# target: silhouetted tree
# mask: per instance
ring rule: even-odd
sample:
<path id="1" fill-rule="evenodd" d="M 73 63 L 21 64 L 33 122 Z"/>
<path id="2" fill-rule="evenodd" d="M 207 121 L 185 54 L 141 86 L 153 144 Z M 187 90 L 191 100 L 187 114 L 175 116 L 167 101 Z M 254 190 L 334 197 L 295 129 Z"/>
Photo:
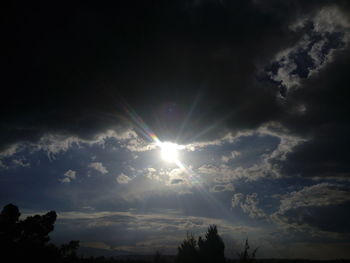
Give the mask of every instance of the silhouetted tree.
<path id="1" fill-rule="evenodd" d="M 75 257 L 75 252 L 79 245 L 79 241 L 72 241 L 68 244 L 62 245 L 60 249 L 51 243 L 50 242 L 49 233 L 54 230 L 54 226 L 57 216 L 55 211 L 51 211 L 43 215 L 38 215 L 30 216 L 23 220 L 19 220 L 20 214 L 18 207 L 12 204 L 8 204 L 3 209 L 0 215 L 0 245 L 3 252 L 2 256 L 9 258 L 13 261 L 26 261 L 33 260 L 36 262 L 61 262 L 63 259 Z"/>
<path id="2" fill-rule="evenodd" d="M 21 232 L 19 228 L 18 227 L 18 221 L 20 216 L 20 212 L 16 206 L 12 204 L 7 204 L 3 209 L 0 215 L 0 246 L 2 250 L 6 253 L 11 252 L 15 250 L 16 245 L 15 245 L 19 238 Z"/>
<path id="3" fill-rule="evenodd" d="M 178 248 L 178 253 L 176 258 L 176 262 L 181 263 L 191 263 L 198 262 L 199 258 L 197 243 L 193 235 L 187 233 L 187 236 Z"/>
<path id="4" fill-rule="evenodd" d="M 14 260 L 27 259 L 34 259 L 38 261 L 50 260 L 52 256 L 57 259 L 57 248 L 53 245 L 48 243 L 50 239 L 48 235 L 54 228 L 53 226 L 57 216 L 53 210 L 42 216 L 38 215 L 28 217 L 24 220 L 19 220 L 20 214 L 19 209 L 14 204 L 8 204 L 3 209 L 0 215 L 0 241 L 2 249 L 6 255 Z"/>
<path id="5" fill-rule="evenodd" d="M 222 239 L 219 235 L 218 233 L 217 226 L 215 225 L 211 225 L 208 229 L 204 239 L 200 236 L 198 242 L 200 256 L 202 262 L 225 262 L 225 258 L 224 253 L 225 247 L 224 243 Z"/>
<path id="6" fill-rule="evenodd" d="M 248 239 L 246 239 L 245 244 L 244 250 L 242 252 L 238 253 L 237 253 L 239 260 L 240 263 L 251 263 L 255 261 L 255 256 L 258 248 L 254 249 L 252 253 L 249 253 L 250 245 L 249 247 Z"/>
<path id="7" fill-rule="evenodd" d="M 198 242 L 198 247 L 196 241 L 193 235 L 188 234 L 185 240 L 181 244 L 178 248 L 177 262 L 181 263 L 194 262 L 216 262 L 221 263 L 225 262 L 225 258 L 224 253 L 225 246 L 223 241 L 219 235 L 216 225 L 209 226 L 204 238 L 199 237 Z"/>

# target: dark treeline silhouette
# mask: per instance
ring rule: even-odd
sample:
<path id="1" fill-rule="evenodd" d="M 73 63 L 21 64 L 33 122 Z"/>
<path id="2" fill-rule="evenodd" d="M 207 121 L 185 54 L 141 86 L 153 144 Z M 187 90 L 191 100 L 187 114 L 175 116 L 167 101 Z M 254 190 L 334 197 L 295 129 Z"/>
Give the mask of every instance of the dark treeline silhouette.
<path id="1" fill-rule="evenodd" d="M 69 243 L 57 246 L 50 242 L 49 233 L 54 230 L 54 226 L 57 216 L 55 211 L 51 211 L 43 215 L 36 215 L 20 220 L 20 213 L 18 207 L 12 204 L 8 204 L 3 209 L 0 215 L 0 258 L 1 262 L 28 262 L 41 263 L 45 262 L 60 263 L 70 263 L 74 262 L 83 263 L 127 263 L 125 262 L 141 263 L 153 261 L 155 263 L 175 262 L 176 263 L 257 263 L 284 263 L 349 262 L 345 260 L 322 261 L 300 260 L 291 260 L 269 259 L 259 260 L 255 259 L 256 249 L 251 252 L 247 238 L 243 252 L 237 252 L 237 259 L 226 259 L 224 253 L 225 245 L 221 237 L 219 236 L 217 226 L 210 225 L 203 239 L 200 235 L 198 242 L 192 234 L 187 234 L 187 236 L 179 246 L 176 257 L 168 256 L 164 256 L 157 252 L 153 258 L 148 257 L 148 260 L 124 258 L 104 257 L 84 257 L 76 255 L 79 247 L 79 241 L 70 241 Z"/>

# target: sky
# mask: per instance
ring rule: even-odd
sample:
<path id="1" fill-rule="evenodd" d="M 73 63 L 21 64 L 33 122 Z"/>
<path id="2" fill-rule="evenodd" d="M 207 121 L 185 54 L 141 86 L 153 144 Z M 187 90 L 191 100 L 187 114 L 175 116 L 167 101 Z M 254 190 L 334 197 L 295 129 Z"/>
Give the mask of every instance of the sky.
<path id="1" fill-rule="evenodd" d="M 2 10 L 1 88 L 0 119 L 0 207 L 12 203 L 18 206 L 23 216 L 54 210 L 59 214 L 51 238 L 56 243 L 80 240 L 81 248 L 87 253 L 116 254 L 176 254 L 177 248 L 188 232 L 198 236 L 204 234 L 209 225 L 215 224 L 226 245 L 226 256 L 231 257 L 241 250 L 247 237 L 252 247 L 259 247 L 257 257 L 327 259 L 350 258 L 350 154 L 349 90 L 350 46 L 350 3 L 346 1 L 210 0 L 136 1 L 116 1 L 112 7 L 87 2 L 80 4 L 14 4 Z M 164 161 L 165 145 L 170 145 L 176 156 Z"/>

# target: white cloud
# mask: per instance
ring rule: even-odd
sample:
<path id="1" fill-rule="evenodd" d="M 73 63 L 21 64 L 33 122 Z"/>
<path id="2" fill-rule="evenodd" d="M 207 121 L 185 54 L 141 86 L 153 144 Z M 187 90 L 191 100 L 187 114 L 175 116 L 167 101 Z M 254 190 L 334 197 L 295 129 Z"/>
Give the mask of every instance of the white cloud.
<path id="1" fill-rule="evenodd" d="M 279 83 L 288 90 L 295 89 L 302 85 L 302 80 L 316 74 L 329 63 L 333 61 L 335 51 L 342 50 L 347 47 L 350 39 L 350 23 L 343 11 L 336 7 L 330 6 L 321 9 L 312 16 L 308 15 L 300 18 L 294 23 L 290 25 L 290 30 L 297 32 L 305 32 L 300 41 L 293 46 L 279 52 L 273 60 L 279 67 L 276 73 L 270 72 L 269 77 Z M 309 58 L 311 63 L 301 66 L 297 64 L 300 53 L 304 58 Z M 334 38 L 338 38 L 339 44 L 332 45 Z M 310 23 L 314 26 L 309 28 Z"/>
<path id="2" fill-rule="evenodd" d="M 169 173 L 168 171 L 168 176 L 169 178 L 167 182 L 165 183 L 168 185 L 187 184 L 189 184 L 188 179 L 186 174 L 183 170 L 179 168 L 174 168 L 176 169 L 172 169 Z"/>
<path id="3" fill-rule="evenodd" d="M 241 155 L 241 153 L 237 151 L 233 151 L 228 155 L 224 155 L 221 157 L 221 161 L 225 163 L 226 163 L 236 158 Z"/>
<path id="4" fill-rule="evenodd" d="M 231 166 L 223 165 L 214 165 L 208 164 L 210 165 L 203 165 L 199 167 L 197 171 L 198 173 L 203 175 L 208 181 L 220 183 L 228 183 L 236 179 L 243 177 L 241 172 L 241 174 L 237 173 L 237 169 L 233 169 Z"/>
<path id="5" fill-rule="evenodd" d="M 146 176 L 148 178 L 152 180 L 156 180 L 161 182 L 164 181 L 164 173 L 165 175 L 164 169 L 160 169 L 159 172 L 157 169 L 153 168 L 147 168 L 142 171 Z"/>
<path id="6" fill-rule="evenodd" d="M 274 178 L 279 178 L 280 176 L 276 170 L 270 169 L 271 165 L 267 163 L 262 162 L 258 164 L 254 164 L 250 167 L 244 168 L 240 166 L 236 168 L 230 166 L 225 164 L 219 165 L 204 165 L 198 168 L 198 173 L 202 174 L 202 175 L 206 176 L 207 180 L 212 181 L 219 183 L 228 183 L 238 179 L 244 179 L 248 182 L 249 181 L 255 181 L 265 177 Z"/>
<path id="7" fill-rule="evenodd" d="M 123 136 L 119 137 L 118 138 L 118 139 L 121 143 L 121 147 L 125 148 L 132 152 L 143 152 L 152 150 L 156 148 L 156 144 L 152 142 L 150 143 L 144 140 L 143 138 L 139 137 L 137 133 L 133 130 L 128 130 Z M 136 156 L 138 155 L 133 155 Z"/>
<path id="8" fill-rule="evenodd" d="M 249 195 L 246 195 L 246 198 L 244 203 L 241 203 L 241 207 L 243 211 L 253 218 L 266 218 L 267 216 L 265 212 L 262 209 L 258 207 L 259 202 L 258 195 L 257 193 L 253 193 Z"/>
<path id="9" fill-rule="evenodd" d="M 154 143 L 149 143 L 138 137 L 139 138 L 134 138 L 130 140 L 126 143 L 125 142 L 124 147 L 133 152 L 143 152 L 153 150 L 157 148 L 156 144 Z"/>
<path id="10" fill-rule="evenodd" d="M 22 158 L 18 159 L 13 159 L 12 161 L 15 166 L 28 167 L 30 167 L 30 163 L 25 159 Z"/>
<path id="11" fill-rule="evenodd" d="M 321 235 L 336 236 L 336 233 L 329 230 L 336 231 L 337 226 L 332 226 L 326 223 L 322 220 L 329 220 L 329 216 L 327 211 L 333 211 L 327 209 L 332 206 L 338 206 L 350 202 L 350 189 L 338 184 L 322 183 L 305 187 L 298 191 L 294 191 L 281 197 L 280 205 L 277 211 L 271 215 L 271 218 L 274 222 L 287 229 L 292 229 L 300 231 L 310 231 L 314 235 Z M 338 226 L 340 230 L 342 226 L 341 222 L 345 220 L 342 215 L 338 220 Z M 318 216 L 321 212 L 321 217 Z"/>
<path id="12" fill-rule="evenodd" d="M 23 150 L 24 146 L 24 145 L 20 143 L 17 143 L 10 145 L 6 148 L 0 152 L 0 159 L 2 158 L 11 156 L 20 151 Z"/>
<path id="13" fill-rule="evenodd" d="M 242 132 L 238 132 L 234 134 L 230 132 L 226 134 L 226 135 L 220 138 L 209 141 L 204 141 L 191 143 L 183 146 L 187 151 L 194 151 L 211 146 L 220 146 L 226 143 L 233 143 L 238 137 L 248 135 L 249 133 L 250 132 L 243 131 Z"/>
<path id="14" fill-rule="evenodd" d="M 334 205 L 338 205 L 350 201 L 349 189 L 342 189 L 340 185 L 325 183 L 322 183 L 311 186 L 305 187 L 299 191 L 295 191 L 290 193 L 286 195 L 282 198 L 281 203 L 279 210 L 280 213 L 283 213 L 288 210 L 297 208 L 302 207 L 318 207 Z"/>
<path id="15" fill-rule="evenodd" d="M 280 162 L 286 161 L 287 155 L 292 152 L 296 146 L 306 141 L 308 139 L 292 135 L 289 135 L 289 131 L 277 123 L 270 122 L 263 125 L 257 129 L 238 134 L 233 140 L 239 140 L 241 136 L 271 136 L 279 139 L 279 143 L 275 149 L 271 153 L 262 155 L 261 160 L 248 167 L 244 168 L 240 166 L 233 167 L 229 165 L 228 161 L 240 155 L 240 152 L 233 151 L 230 156 L 221 160 L 226 161 L 222 164 L 205 164 L 198 168 L 197 172 L 207 177 L 208 180 L 214 180 L 220 183 L 226 183 L 234 181 L 234 180 L 244 178 L 248 181 L 254 181 L 265 177 L 274 178 L 279 178 L 283 176 L 280 172 Z M 239 166 L 239 163 L 235 164 Z"/>
<path id="16" fill-rule="evenodd" d="M 179 185 L 186 186 L 190 186 L 189 176 L 183 169 L 179 168 L 162 168 L 158 169 L 152 168 L 146 168 L 143 173 L 146 174 L 146 177 L 152 180 L 155 180 L 165 185 L 166 186 L 174 186 Z"/>
<path id="17" fill-rule="evenodd" d="M 67 136 L 56 134 L 48 134 L 40 138 L 38 142 L 34 144 L 30 144 L 29 147 L 33 149 L 33 151 L 45 151 L 50 159 L 54 159 L 56 154 L 63 152 L 65 152 L 74 145 L 78 145 L 81 141 L 78 137 L 74 136 Z"/>
<path id="18" fill-rule="evenodd" d="M 261 127 L 258 132 L 262 135 L 267 135 L 277 137 L 281 140 L 280 141 L 277 147 L 271 154 L 268 159 L 274 159 L 285 160 L 288 153 L 292 152 L 293 148 L 302 143 L 306 142 L 308 139 L 292 135 L 288 135 L 288 130 L 285 129 L 277 124 L 273 123 L 270 124 L 272 125 Z"/>
<path id="19" fill-rule="evenodd" d="M 72 170 L 69 170 L 65 172 L 63 176 L 64 177 L 58 180 L 62 183 L 70 183 L 71 181 L 76 179 L 76 171 Z"/>
<path id="20" fill-rule="evenodd" d="M 215 218 L 190 216 L 181 214 L 176 210 L 164 209 L 156 213 L 140 213 L 135 211 L 121 212 L 63 212 L 58 214 L 60 220 L 75 220 L 84 219 L 90 228 L 105 226 L 124 225 L 126 229 L 132 229 L 135 231 L 156 229 L 158 231 L 169 231 L 173 233 L 180 233 L 179 237 L 182 239 L 187 230 L 198 232 L 205 232 L 208 226 L 212 224 L 218 225 L 220 228 L 220 233 L 235 233 L 246 234 L 246 232 L 255 231 L 259 232 L 258 228 L 246 226 L 234 226 L 230 222 L 223 219 Z"/>
<path id="21" fill-rule="evenodd" d="M 227 183 L 229 184 L 218 184 L 214 185 L 209 189 L 211 193 L 212 192 L 222 192 L 229 191 L 231 192 L 235 190 L 235 189 L 232 183 Z"/>
<path id="22" fill-rule="evenodd" d="M 232 207 L 235 207 L 240 206 L 244 213 L 248 214 L 250 218 L 268 218 L 268 215 L 260 208 L 258 206 L 259 202 L 258 195 L 257 193 L 247 194 L 244 199 L 244 194 L 240 193 L 236 193 L 232 198 Z"/>
<path id="23" fill-rule="evenodd" d="M 349 20 L 347 14 L 337 7 L 333 6 L 328 6 L 330 7 L 325 7 L 320 10 L 316 15 L 314 19 L 314 21 L 315 31 L 322 32 L 329 32 L 346 31 L 346 33 L 345 37 L 349 38 L 349 33 L 350 25 Z"/>
<path id="24" fill-rule="evenodd" d="M 108 171 L 103 165 L 101 162 L 92 162 L 94 163 L 90 163 L 88 167 L 92 168 L 101 173 L 104 174 L 108 173 Z"/>
<path id="25" fill-rule="evenodd" d="M 120 174 L 120 175 L 116 177 L 116 181 L 120 184 L 128 184 L 132 179 L 128 176 L 123 173 Z"/>
<path id="26" fill-rule="evenodd" d="M 232 207 L 235 207 L 239 205 L 244 197 L 244 194 L 242 193 L 237 193 L 233 195 L 231 203 Z"/>
<path id="27" fill-rule="evenodd" d="M 79 137 L 71 135 L 55 133 L 48 133 L 41 136 L 39 140 L 35 142 L 24 141 L 15 143 L 10 145 L 6 148 L 0 152 L 0 159 L 5 157 L 9 157 L 26 149 L 27 149 L 31 152 L 42 151 L 46 152 L 50 159 L 54 159 L 57 154 L 65 152 L 75 145 L 81 147 L 79 146 L 85 145 L 89 146 L 97 144 L 98 145 L 104 145 L 105 141 L 110 138 L 114 138 L 120 142 L 122 146 L 130 150 L 141 151 L 153 148 L 148 146 L 145 142 L 140 139 L 135 131 L 131 129 L 128 129 L 124 131 L 120 131 L 108 129 L 106 131 L 99 133 L 92 137 L 88 139 L 79 138 Z M 132 141 L 131 142 L 128 148 L 128 141 Z M 137 143 L 133 142 L 137 139 Z"/>

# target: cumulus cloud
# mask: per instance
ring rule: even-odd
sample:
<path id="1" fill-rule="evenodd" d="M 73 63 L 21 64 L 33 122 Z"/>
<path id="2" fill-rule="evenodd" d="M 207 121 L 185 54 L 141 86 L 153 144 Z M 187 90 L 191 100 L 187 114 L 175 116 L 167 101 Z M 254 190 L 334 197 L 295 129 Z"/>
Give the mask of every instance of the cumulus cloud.
<path id="1" fill-rule="evenodd" d="M 128 184 L 132 179 L 128 176 L 123 173 L 122 173 L 116 177 L 116 181 L 120 184 Z"/>
<path id="2" fill-rule="evenodd" d="M 169 178 L 167 184 L 175 185 L 178 184 L 189 184 L 188 180 L 188 176 L 184 170 L 180 168 L 175 168 L 168 172 L 168 174 Z"/>
<path id="3" fill-rule="evenodd" d="M 166 173 L 164 169 L 160 169 L 158 170 L 154 168 L 150 167 L 145 169 L 144 168 L 144 172 L 146 176 L 146 177 L 152 180 L 163 181 L 165 180 L 164 177 Z"/>
<path id="4" fill-rule="evenodd" d="M 97 171 L 103 174 L 109 173 L 108 172 L 108 171 L 103 165 L 101 162 L 93 162 L 89 164 L 88 167 L 92 168 Z"/>
<path id="5" fill-rule="evenodd" d="M 146 168 L 143 172 L 146 176 L 148 178 L 152 180 L 154 180 L 163 184 L 167 186 L 175 186 L 179 185 L 186 186 L 190 186 L 189 175 L 181 168 L 164 168 L 156 169 L 151 167 L 150 168 Z"/>
<path id="6" fill-rule="evenodd" d="M 63 176 L 64 177 L 58 180 L 62 183 L 70 183 L 71 181 L 76 179 L 76 171 L 72 170 L 69 170 L 65 172 Z"/>

